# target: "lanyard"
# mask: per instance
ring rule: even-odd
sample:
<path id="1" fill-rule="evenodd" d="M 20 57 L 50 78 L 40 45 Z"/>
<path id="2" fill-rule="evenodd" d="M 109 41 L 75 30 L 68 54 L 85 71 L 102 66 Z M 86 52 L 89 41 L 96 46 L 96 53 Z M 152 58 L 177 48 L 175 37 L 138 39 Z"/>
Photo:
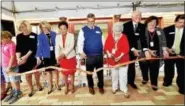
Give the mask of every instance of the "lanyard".
<path id="1" fill-rule="evenodd" d="M 50 46 L 52 46 L 51 35 L 50 34 L 46 34 L 47 38 L 49 42 Z"/>
<path id="2" fill-rule="evenodd" d="M 122 35 L 120 35 L 118 39 L 115 39 L 116 38 L 114 34 L 114 42 L 115 48 L 117 51 L 117 44 Z"/>
<path id="3" fill-rule="evenodd" d="M 155 35 L 156 31 L 152 32 L 154 33 L 149 32 L 149 34 L 151 38 L 152 42 Z"/>

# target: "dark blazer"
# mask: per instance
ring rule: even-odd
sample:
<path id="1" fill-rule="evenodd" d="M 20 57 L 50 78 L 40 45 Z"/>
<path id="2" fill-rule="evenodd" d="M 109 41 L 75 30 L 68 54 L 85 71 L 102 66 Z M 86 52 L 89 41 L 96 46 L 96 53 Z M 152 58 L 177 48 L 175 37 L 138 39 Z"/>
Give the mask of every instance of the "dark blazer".
<path id="1" fill-rule="evenodd" d="M 168 48 L 172 48 L 175 38 L 175 25 L 170 25 L 172 26 L 165 27 L 163 30 L 165 34 L 166 38 L 167 46 Z M 180 47 L 180 55 L 184 56 L 185 51 L 184 50 L 184 46 L 185 32 L 185 28 L 184 28 L 182 37 Z"/>
<path id="2" fill-rule="evenodd" d="M 124 24 L 123 25 L 124 28 L 123 33 L 127 35 L 128 41 L 129 41 L 130 49 L 134 47 L 136 49 L 138 49 L 137 39 L 140 39 L 141 43 L 141 47 L 142 49 L 144 48 L 148 48 L 147 45 L 147 43 L 145 33 L 145 25 L 141 23 L 139 23 L 137 29 L 136 28 L 136 33 L 134 33 L 134 29 L 132 21 L 130 21 Z"/>

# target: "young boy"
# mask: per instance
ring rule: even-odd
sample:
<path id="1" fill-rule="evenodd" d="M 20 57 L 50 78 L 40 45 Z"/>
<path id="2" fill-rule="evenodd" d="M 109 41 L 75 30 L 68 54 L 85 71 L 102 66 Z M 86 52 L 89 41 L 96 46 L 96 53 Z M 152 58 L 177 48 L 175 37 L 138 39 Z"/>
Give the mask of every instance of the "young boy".
<path id="1" fill-rule="evenodd" d="M 0 67 L 1 75 L 1 100 L 3 100 L 7 95 L 5 88 L 5 84 L 6 84 L 3 72 L 2 71 L 2 67 Z"/>
<path id="2" fill-rule="evenodd" d="M 14 72 L 18 72 L 19 70 L 17 66 L 16 55 L 16 47 L 15 43 L 11 40 L 12 36 L 12 34 L 10 32 L 6 31 L 2 31 L 1 47 L 2 49 L 2 71 L 4 75 L 6 82 L 7 83 L 11 83 L 13 89 L 8 96 L 5 97 L 4 102 L 8 102 L 9 100 L 9 104 L 11 104 L 15 102 L 22 96 L 22 92 L 20 90 L 20 82 L 21 76 L 11 76 L 7 74 L 12 71 Z"/>

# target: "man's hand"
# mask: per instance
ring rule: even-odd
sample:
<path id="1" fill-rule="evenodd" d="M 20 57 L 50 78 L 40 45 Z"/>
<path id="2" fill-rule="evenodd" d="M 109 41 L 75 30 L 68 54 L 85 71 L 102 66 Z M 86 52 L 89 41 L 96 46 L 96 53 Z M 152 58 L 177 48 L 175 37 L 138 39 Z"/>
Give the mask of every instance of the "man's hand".
<path id="1" fill-rule="evenodd" d="M 176 54 L 175 53 L 173 49 L 171 49 L 167 48 L 168 53 L 172 55 Z"/>
<path id="2" fill-rule="evenodd" d="M 86 59 L 87 58 L 85 54 L 83 53 L 81 53 L 80 56 L 82 59 Z"/>
<path id="3" fill-rule="evenodd" d="M 139 52 L 136 48 L 133 52 L 135 54 L 133 55 L 137 57 L 140 56 Z"/>

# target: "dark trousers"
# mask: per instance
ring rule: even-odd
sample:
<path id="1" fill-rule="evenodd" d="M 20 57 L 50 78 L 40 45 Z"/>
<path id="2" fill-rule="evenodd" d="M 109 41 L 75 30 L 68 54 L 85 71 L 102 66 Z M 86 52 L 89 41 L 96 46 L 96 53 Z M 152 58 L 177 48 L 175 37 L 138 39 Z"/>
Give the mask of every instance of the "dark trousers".
<path id="1" fill-rule="evenodd" d="M 128 69 L 128 84 L 134 84 L 136 72 L 135 71 L 135 63 L 131 64 L 129 64 Z M 136 58 L 133 53 L 130 53 L 130 61 L 135 60 L 136 60 Z M 140 69 L 143 70 L 144 70 L 144 67 L 142 67 L 142 62 L 139 62 Z M 142 55 L 143 55 L 143 54 L 142 53 Z"/>
<path id="2" fill-rule="evenodd" d="M 141 66 L 139 66 L 143 68 L 143 70 L 141 70 L 142 76 L 144 81 L 148 81 L 149 79 L 148 75 L 150 75 L 151 86 L 152 85 L 157 86 L 158 84 L 159 69 L 160 65 L 160 60 L 151 60 L 149 61 L 141 62 Z M 148 74 L 149 73 L 151 74 Z"/>
<path id="3" fill-rule="evenodd" d="M 103 55 L 100 56 L 100 55 L 96 56 L 87 56 L 86 63 L 86 70 L 92 72 L 93 72 L 94 69 L 97 69 L 103 67 Z M 97 72 L 98 82 L 98 86 L 99 88 L 103 88 L 104 84 L 103 71 L 102 69 L 101 71 Z M 93 88 L 94 87 L 94 83 L 93 80 L 92 75 L 87 75 L 88 85 L 89 88 Z"/>
<path id="4" fill-rule="evenodd" d="M 184 59 L 173 59 L 171 60 L 165 60 L 165 64 L 164 69 L 165 74 L 164 78 L 164 82 L 168 84 L 172 84 L 173 79 L 174 75 L 174 71 L 175 69 L 174 65 L 176 64 L 177 72 L 177 78 L 176 80 L 177 86 L 180 88 L 178 89 L 184 92 Z"/>

